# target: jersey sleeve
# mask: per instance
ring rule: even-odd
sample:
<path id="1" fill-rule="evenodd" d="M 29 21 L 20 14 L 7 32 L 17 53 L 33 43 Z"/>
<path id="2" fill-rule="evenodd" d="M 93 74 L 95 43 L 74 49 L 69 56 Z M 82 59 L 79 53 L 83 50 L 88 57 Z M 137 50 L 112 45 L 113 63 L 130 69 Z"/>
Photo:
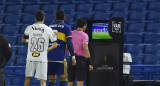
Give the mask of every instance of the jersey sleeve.
<path id="1" fill-rule="evenodd" d="M 65 32 L 66 38 L 72 37 L 71 31 L 71 27 L 70 26 L 66 26 L 65 30 L 67 30 Z"/>
<path id="2" fill-rule="evenodd" d="M 24 33 L 24 37 L 26 40 L 29 36 L 30 31 L 31 27 L 32 26 L 28 26 L 25 31 Z"/>
<path id="3" fill-rule="evenodd" d="M 83 44 L 88 44 L 89 40 L 89 39 L 88 35 L 85 34 L 82 40 L 83 42 Z"/>
<path id="4" fill-rule="evenodd" d="M 48 33 L 49 31 L 49 38 L 51 42 L 53 42 L 57 41 L 57 32 L 59 31 L 55 30 L 52 30 L 50 27 Z"/>

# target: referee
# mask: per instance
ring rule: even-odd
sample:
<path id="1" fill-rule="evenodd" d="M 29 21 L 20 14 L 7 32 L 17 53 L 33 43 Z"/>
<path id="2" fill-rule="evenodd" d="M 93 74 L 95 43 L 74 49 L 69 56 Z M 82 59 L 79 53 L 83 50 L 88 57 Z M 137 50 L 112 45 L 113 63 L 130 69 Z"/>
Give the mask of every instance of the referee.
<path id="1" fill-rule="evenodd" d="M 9 42 L 4 36 L 0 35 L 0 86 L 6 86 L 5 83 L 5 69 L 4 68 L 6 64 L 10 58 L 12 54 L 12 52 L 11 47 Z"/>
<path id="2" fill-rule="evenodd" d="M 70 56 L 68 63 L 68 86 L 73 86 L 75 79 L 77 80 L 77 86 L 83 86 L 84 80 L 86 76 L 86 69 L 87 67 L 88 69 L 87 64 L 89 64 L 89 70 L 93 70 L 93 66 L 91 64 L 90 57 L 90 53 L 88 47 L 88 40 L 89 40 L 88 36 L 84 31 L 86 30 L 87 24 L 86 20 L 82 18 L 79 18 L 76 23 L 77 29 L 78 30 L 74 30 L 72 33 L 72 40 L 74 48 L 74 49 L 76 56 L 76 63 L 75 67 L 73 64 L 72 66 L 72 59 Z"/>

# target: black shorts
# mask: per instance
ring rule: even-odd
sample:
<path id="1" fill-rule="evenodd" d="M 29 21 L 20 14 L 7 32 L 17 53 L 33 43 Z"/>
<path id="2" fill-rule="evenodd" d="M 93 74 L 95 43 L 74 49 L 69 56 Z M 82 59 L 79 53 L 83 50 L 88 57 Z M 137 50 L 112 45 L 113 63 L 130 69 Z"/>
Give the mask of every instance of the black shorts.
<path id="1" fill-rule="evenodd" d="M 87 67 L 86 62 L 86 58 L 82 56 L 76 56 L 76 66 L 72 66 L 72 59 L 73 58 L 69 57 L 68 64 L 68 81 L 70 82 L 74 82 L 76 78 L 77 81 L 84 81 L 86 74 L 86 69 Z"/>

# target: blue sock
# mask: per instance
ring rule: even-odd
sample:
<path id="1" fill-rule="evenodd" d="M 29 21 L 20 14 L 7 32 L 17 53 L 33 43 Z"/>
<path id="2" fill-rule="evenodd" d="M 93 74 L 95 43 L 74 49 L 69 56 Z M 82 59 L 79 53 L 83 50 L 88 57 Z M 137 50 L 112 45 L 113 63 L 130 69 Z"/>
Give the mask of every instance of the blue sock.
<path id="1" fill-rule="evenodd" d="M 60 85 L 58 86 L 67 86 L 68 82 L 66 81 L 60 81 Z"/>
<path id="2" fill-rule="evenodd" d="M 53 80 L 49 80 L 49 86 L 55 86 L 56 80 L 54 78 Z"/>

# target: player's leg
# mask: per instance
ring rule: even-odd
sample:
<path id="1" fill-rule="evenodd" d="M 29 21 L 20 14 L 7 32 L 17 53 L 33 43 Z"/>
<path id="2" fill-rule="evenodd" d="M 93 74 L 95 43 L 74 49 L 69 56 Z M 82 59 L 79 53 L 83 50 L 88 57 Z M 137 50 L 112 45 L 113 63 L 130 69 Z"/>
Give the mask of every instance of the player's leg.
<path id="1" fill-rule="evenodd" d="M 75 79 L 76 75 L 75 66 L 72 66 L 72 60 L 70 56 L 68 63 L 68 69 L 67 67 L 68 71 L 68 85 L 66 86 L 73 86 L 74 84 Z"/>
<path id="2" fill-rule="evenodd" d="M 42 80 L 41 78 L 40 83 L 41 86 L 46 86 L 46 80 Z"/>
<path id="3" fill-rule="evenodd" d="M 24 86 L 30 86 L 30 83 L 36 69 L 36 65 L 35 65 L 34 61 L 27 61 L 26 66 L 25 77 L 26 75 Z"/>
<path id="4" fill-rule="evenodd" d="M 48 62 L 48 74 L 49 82 L 49 86 L 55 86 L 56 80 L 56 71 L 57 63 L 55 62 Z"/>
<path id="5" fill-rule="evenodd" d="M 65 60 L 63 63 L 59 63 L 58 69 L 56 70 L 58 70 L 57 74 L 59 75 L 60 81 L 60 85 L 58 86 L 67 86 L 68 79 L 67 78 L 68 74 L 67 73 L 67 64 Z"/>
<path id="6" fill-rule="evenodd" d="M 32 77 L 26 77 L 25 80 L 24 86 L 30 86 L 31 81 Z"/>
<path id="7" fill-rule="evenodd" d="M 76 61 L 77 59 L 76 70 L 76 74 L 77 86 L 83 86 L 85 77 L 86 75 L 86 62 L 85 57 L 79 56 L 77 56 Z"/>
<path id="8" fill-rule="evenodd" d="M 42 86 L 46 86 L 47 74 L 47 69 L 48 65 L 47 67 L 48 63 L 46 62 L 36 62 L 37 67 L 36 70 L 35 79 L 36 77 L 39 81 L 40 79 L 40 85 Z"/>

